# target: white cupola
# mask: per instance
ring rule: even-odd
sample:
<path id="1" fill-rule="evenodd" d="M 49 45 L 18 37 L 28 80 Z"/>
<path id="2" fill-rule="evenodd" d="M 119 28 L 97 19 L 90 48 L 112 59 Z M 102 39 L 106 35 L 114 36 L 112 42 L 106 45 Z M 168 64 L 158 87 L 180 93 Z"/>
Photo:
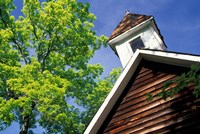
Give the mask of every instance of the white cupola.
<path id="1" fill-rule="evenodd" d="M 119 57 L 122 64 L 123 68 L 125 68 L 127 64 L 137 49 L 147 49 L 162 50 L 166 50 L 166 46 L 163 40 L 163 38 L 156 24 L 153 16 L 149 16 L 137 14 L 135 14 L 127 12 L 123 19 L 115 29 L 112 34 L 110 38 L 108 39 L 108 43 L 110 46 L 115 52 Z"/>

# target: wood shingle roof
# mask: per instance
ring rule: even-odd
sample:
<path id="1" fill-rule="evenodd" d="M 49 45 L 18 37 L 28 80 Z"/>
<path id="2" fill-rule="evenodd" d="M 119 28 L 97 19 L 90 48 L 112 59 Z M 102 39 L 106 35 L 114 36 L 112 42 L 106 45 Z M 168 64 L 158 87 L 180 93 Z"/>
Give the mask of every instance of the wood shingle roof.
<path id="1" fill-rule="evenodd" d="M 112 40 L 113 39 L 123 33 L 129 30 L 139 24 L 152 17 L 153 16 L 142 15 L 138 14 L 128 13 L 128 15 L 127 13 L 119 24 L 115 29 L 112 34 L 109 38 L 108 41 Z"/>

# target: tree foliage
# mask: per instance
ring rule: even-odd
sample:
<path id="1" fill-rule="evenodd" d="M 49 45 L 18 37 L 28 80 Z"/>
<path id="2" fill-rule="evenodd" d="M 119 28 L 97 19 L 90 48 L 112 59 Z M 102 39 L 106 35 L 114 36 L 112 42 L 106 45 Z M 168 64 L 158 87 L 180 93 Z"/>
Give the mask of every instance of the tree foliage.
<path id="1" fill-rule="evenodd" d="M 30 128 L 35 128 L 37 123 L 45 129 L 45 133 L 81 133 L 89 122 L 96 110 L 102 102 L 119 74 L 120 70 L 114 70 L 109 76 L 102 80 L 98 77 L 104 72 L 102 66 L 98 64 L 88 64 L 88 61 L 93 57 L 96 50 L 106 44 L 106 37 L 102 36 L 98 37 L 93 29 L 93 23 L 95 16 L 89 12 L 89 3 L 84 4 L 75 0 L 47 0 L 41 3 L 39 0 L 24 0 L 22 12 L 23 16 L 16 18 L 10 14 L 15 8 L 12 0 L 1 0 L 0 3 L 0 130 L 4 130 L 15 121 L 20 123 L 20 134 L 31 132 Z M 86 110 L 81 110 L 69 103 L 70 100 L 75 100 L 76 104 Z"/>
<path id="2" fill-rule="evenodd" d="M 170 98 L 174 97 L 174 95 L 185 89 L 186 89 L 187 86 L 193 84 L 194 86 L 193 95 L 194 93 L 195 97 L 199 97 L 200 95 L 200 63 L 192 64 L 190 69 L 187 73 L 183 73 L 174 80 L 169 80 L 165 83 L 164 84 L 161 92 L 158 93 L 153 95 L 151 94 L 147 94 L 148 100 L 152 100 L 155 97 L 162 97 L 165 101 L 169 96 Z"/>

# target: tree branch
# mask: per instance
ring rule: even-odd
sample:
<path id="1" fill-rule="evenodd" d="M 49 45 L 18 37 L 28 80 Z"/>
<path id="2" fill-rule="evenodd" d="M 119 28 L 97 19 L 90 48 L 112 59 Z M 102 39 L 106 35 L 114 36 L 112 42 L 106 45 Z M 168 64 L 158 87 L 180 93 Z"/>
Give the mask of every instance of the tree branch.
<path id="1" fill-rule="evenodd" d="M 20 45 L 15 39 L 16 38 L 12 38 L 10 39 L 14 42 L 12 43 L 15 43 L 23 58 L 26 64 L 28 63 L 26 57 L 25 58 L 24 53 Z M 3 23 L 6 28 L 9 28 L 9 27 L 3 17 L 2 10 L 0 7 L 0 13 L 1 19 Z M 11 30 L 12 31 L 14 36 L 16 35 L 14 34 L 15 32 L 14 33 L 13 28 L 10 28 Z"/>
<path id="2" fill-rule="evenodd" d="M 58 39 L 58 37 L 56 36 L 57 38 L 56 38 L 56 41 L 53 41 L 52 39 L 51 43 L 48 46 L 46 55 L 44 57 L 42 62 L 42 72 L 44 71 L 45 68 L 45 63 L 47 58 L 54 49 L 52 48 L 54 42 L 57 42 Z M 53 34 L 51 32 L 54 31 L 52 30 L 52 31 L 48 31 L 49 34 L 49 39 L 51 39 L 52 38 L 51 35 Z M 56 34 L 56 35 L 58 35 Z"/>
<path id="3" fill-rule="evenodd" d="M 29 63 L 28 62 L 21 47 L 19 43 L 15 40 L 14 39 L 13 37 L 12 40 L 16 45 L 22 55 L 22 56 L 24 60 L 25 64 Z"/>
<path id="4" fill-rule="evenodd" d="M 45 64 L 46 60 L 49 55 L 51 51 L 50 45 L 49 45 L 46 55 L 45 55 L 43 60 L 42 63 L 42 72 L 43 72 L 45 68 Z"/>

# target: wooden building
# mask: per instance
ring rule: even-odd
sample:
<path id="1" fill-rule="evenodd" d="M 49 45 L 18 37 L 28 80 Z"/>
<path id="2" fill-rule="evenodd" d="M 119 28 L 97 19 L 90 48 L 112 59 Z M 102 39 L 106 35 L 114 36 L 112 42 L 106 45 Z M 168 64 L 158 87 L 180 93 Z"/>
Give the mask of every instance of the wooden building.
<path id="1" fill-rule="evenodd" d="M 168 51 L 161 34 L 152 16 L 141 15 L 137 14 L 127 13 L 114 31 L 109 39 L 108 43 L 118 56 L 120 59 L 124 69 L 113 88 L 96 114 L 85 131 L 84 134 L 127 134 L 138 134 L 153 133 L 157 134 L 166 133 L 174 134 L 179 133 L 200 133 L 200 98 L 195 98 L 192 93 L 194 86 L 190 85 L 180 93 L 171 98 L 164 100 L 160 98 L 155 98 L 151 101 L 148 101 L 146 95 L 149 93 L 155 94 L 161 91 L 164 83 L 168 80 L 172 80 L 183 73 L 188 71 L 190 66 L 195 63 L 200 61 L 200 56 L 196 55 Z"/>

